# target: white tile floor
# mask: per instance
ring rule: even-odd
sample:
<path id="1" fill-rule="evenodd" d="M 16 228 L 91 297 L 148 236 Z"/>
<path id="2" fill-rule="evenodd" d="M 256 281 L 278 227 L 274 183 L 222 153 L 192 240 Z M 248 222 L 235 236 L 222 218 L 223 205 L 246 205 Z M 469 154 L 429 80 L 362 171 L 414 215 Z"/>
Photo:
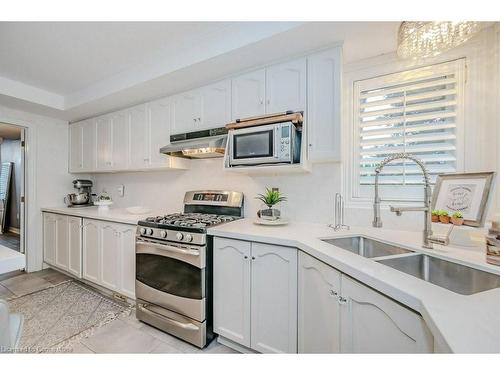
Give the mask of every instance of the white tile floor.
<path id="1" fill-rule="evenodd" d="M 225 353 L 236 353 L 235 351 L 214 341 L 207 347 L 202 350 L 140 321 L 135 318 L 135 310 L 131 315 L 119 318 L 97 329 L 93 335 L 74 344 L 72 348 L 73 353 L 187 353 L 193 354 L 214 353 L 220 354 Z M 0 275 L 0 298 L 5 299 L 30 293 L 67 280 L 69 277 L 51 269 L 28 274 L 23 272 L 13 272 L 9 274 Z"/>

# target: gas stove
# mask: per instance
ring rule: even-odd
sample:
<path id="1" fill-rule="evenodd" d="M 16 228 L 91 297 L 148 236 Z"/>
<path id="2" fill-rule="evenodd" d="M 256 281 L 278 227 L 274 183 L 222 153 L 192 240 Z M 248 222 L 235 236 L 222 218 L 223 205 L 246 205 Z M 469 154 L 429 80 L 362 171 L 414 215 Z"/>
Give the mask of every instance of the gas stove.
<path id="1" fill-rule="evenodd" d="M 205 347 L 213 338 L 212 295 L 213 249 L 212 238 L 206 234 L 207 228 L 238 219 L 243 217 L 243 194 L 238 192 L 218 191 L 197 191 L 186 193 L 184 199 L 184 212 L 147 218 L 138 222 L 136 241 L 136 318 L 178 337 L 199 347 Z"/>

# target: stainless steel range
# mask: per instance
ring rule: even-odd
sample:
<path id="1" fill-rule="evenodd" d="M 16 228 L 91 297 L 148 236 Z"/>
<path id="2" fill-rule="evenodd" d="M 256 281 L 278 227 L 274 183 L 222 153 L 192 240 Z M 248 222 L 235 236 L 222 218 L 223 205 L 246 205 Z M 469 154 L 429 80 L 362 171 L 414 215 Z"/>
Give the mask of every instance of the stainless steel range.
<path id="1" fill-rule="evenodd" d="M 212 238 L 206 234 L 207 228 L 241 218 L 243 214 L 243 194 L 238 192 L 224 191 L 192 191 L 185 194 L 184 203 L 184 213 L 179 213 L 148 218 L 138 222 L 136 241 L 136 292 L 137 306 L 136 315 L 138 319 L 200 347 L 206 346 L 213 339 L 212 318 Z"/>

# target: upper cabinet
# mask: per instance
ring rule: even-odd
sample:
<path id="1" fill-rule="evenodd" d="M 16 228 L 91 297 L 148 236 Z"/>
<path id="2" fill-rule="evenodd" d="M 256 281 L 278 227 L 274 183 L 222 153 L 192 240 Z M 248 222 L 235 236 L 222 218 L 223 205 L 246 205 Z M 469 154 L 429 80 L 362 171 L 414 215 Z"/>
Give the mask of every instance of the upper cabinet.
<path id="1" fill-rule="evenodd" d="M 232 79 L 231 83 L 232 85 L 232 118 L 233 120 L 256 116 L 265 114 L 266 110 L 265 106 L 266 92 L 266 87 L 265 83 L 266 75 L 265 68 L 257 71 L 241 75 Z"/>
<path id="2" fill-rule="evenodd" d="M 231 80 L 227 80 L 203 87 L 199 90 L 201 106 L 201 110 L 195 130 L 203 130 L 212 128 L 223 127 L 231 121 Z"/>
<path id="3" fill-rule="evenodd" d="M 288 111 L 301 111 L 305 110 L 306 104 L 306 60 L 305 58 L 273 66 L 266 70 L 266 113 L 270 114 Z"/>
<path id="4" fill-rule="evenodd" d="M 74 173 L 177 168 L 182 169 L 188 168 L 189 160 L 165 156 L 159 152 L 160 148 L 169 144 L 171 135 L 186 133 L 221 127 L 234 120 L 289 111 L 303 111 L 305 115 L 300 168 L 285 167 L 299 171 L 308 168 L 308 162 L 340 161 L 340 128 L 342 47 L 335 47 L 305 57 L 273 65 L 165 98 L 92 119 L 70 125 L 69 171 Z"/>
<path id="5" fill-rule="evenodd" d="M 70 143 L 69 166 L 70 172 L 88 172 L 95 169 L 95 120 L 90 120 L 82 121 L 77 123 L 71 124 L 69 130 L 70 135 L 69 137 Z"/>
<path id="6" fill-rule="evenodd" d="M 306 115 L 307 126 L 308 152 L 308 157 L 311 162 L 340 161 L 340 155 L 341 87 L 341 81 L 342 51 L 340 46 L 336 48 L 330 49 L 308 57 L 308 99 Z"/>

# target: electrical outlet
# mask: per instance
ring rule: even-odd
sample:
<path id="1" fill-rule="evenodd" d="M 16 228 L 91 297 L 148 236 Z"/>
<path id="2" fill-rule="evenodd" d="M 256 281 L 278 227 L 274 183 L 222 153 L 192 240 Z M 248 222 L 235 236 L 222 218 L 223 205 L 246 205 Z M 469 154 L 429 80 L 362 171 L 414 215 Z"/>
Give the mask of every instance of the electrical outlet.
<path id="1" fill-rule="evenodd" d="M 117 190 L 119 197 L 123 197 L 124 195 L 124 185 L 118 185 Z"/>

